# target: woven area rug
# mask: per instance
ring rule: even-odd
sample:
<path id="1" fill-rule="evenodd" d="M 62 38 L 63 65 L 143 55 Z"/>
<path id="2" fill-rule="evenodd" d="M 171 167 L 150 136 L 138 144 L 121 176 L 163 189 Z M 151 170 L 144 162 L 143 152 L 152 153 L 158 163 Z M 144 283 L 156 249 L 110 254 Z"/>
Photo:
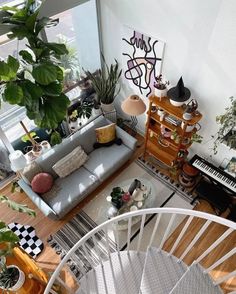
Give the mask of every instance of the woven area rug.
<path id="1" fill-rule="evenodd" d="M 137 162 L 133 162 L 124 170 L 88 203 L 85 206 L 81 212 L 77 214 L 74 218 L 65 225 L 55 234 L 49 238 L 48 242 L 56 251 L 63 258 L 68 251 L 75 244 L 88 232 L 98 225 L 107 220 L 107 211 L 111 204 L 106 201 L 106 197 L 111 193 L 113 187 L 119 186 L 119 184 L 130 179 L 135 178 L 148 180 L 152 185 L 153 189 L 151 198 L 152 197 L 149 207 L 176 207 L 188 209 L 192 209 L 192 205 L 190 205 L 190 198 L 185 195 L 174 193 L 177 191 L 175 186 L 168 185 L 154 172 L 138 160 Z M 80 278 L 81 274 L 75 265 L 80 263 L 87 272 L 90 268 L 84 257 L 84 252 L 76 252 L 69 262 L 70 268 L 76 276 Z M 154 220 L 151 214 L 147 219 L 145 227 L 145 237 L 142 246 L 144 249 L 150 237 L 150 233 L 154 225 Z M 131 231 L 132 240 L 131 245 L 131 249 L 136 247 L 139 231 L 139 223 L 132 226 Z M 125 249 L 127 240 L 127 230 L 118 230 L 120 250 Z M 115 250 L 116 246 L 114 232 L 111 228 L 108 229 L 109 243 L 111 247 L 111 251 Z M 87 249 L 95 263 L 98 261 L 98 257 L 93 249 L 94 245 L 92 239 Z M 100 234 L 99 251 L 105 256 L 105 243 L 104 234 Z M 164 217 L 161 221 L 160 225 L 164 232 L 165 228 L 168 223 L 169 219 Z M 176 220 L 171 232 L 172 232 L 184 218 L 180 217 Z M 154 245 L 158 245 L 160 238 L 158 235 Z"/>

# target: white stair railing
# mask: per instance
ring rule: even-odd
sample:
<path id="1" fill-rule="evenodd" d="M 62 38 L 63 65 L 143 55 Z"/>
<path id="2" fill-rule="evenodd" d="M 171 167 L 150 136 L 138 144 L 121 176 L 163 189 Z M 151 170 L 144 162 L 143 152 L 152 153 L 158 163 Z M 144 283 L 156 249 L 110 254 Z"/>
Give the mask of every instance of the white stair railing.
<path id="1" fill-rule="evenodd" d="M 161 220 L 164 215 L 169 216 L 169 220 L 161 237 L 159 248 L 165 250 L 165 243 L 173 232 L 171 230 L 177 216 L 182 216 L 185 221 L 182 229 L 177 237 L 168 253 L 169 255 L 173 254 L 180 245 L 186 234 L 188 234 L 195 219 L 201 219 L 206 221 L 188 244 L 185 244 L 184 250 L 178 260 L 183 260 L 189 253 L 195 249 L 194 245 L 198 242 L 201 237 L 208 238 L 209 247 L 199 256 L 195 253 L 196 259 L 192 263 L 199 263 L 217 247 L 231 234 L 236 232 L 236 223 L 230 221 L 226 219 L 210 214 L 193 210 L 189 210 L 176 208 L 151 208 L 127 213 L 116 217 L 96 227 L 82 238 L 69 251 L 55 270 L 45 290 L 44 294 L 55 293 L 53 285 L 58 284 L 65 288 L 68 293 L 74 293 L 60 275 L 62 270 L 76 250 L 83 250 L 85 257 L 92 270 L 96 266 L 92 260 L 86 248 L 86 242 L 93 240 L 94 246 L 94 250 L 98 257 L 98 261 L 102 266 L 105 260 L 109 260 L 112 267 L 111 257 L 112 253 L 110 249 L 109 232 L 113 231 L 116 244 L 116 252 L 120 253 L 121 240 L 118 232 L 119 222 L 127 221 L 127 228 L 126 251 L 128 254 L 133 246 L 131 241 L 132 233 L 132 222 L 135 218 L 134 224 L 138 227 L 137 218 L 140 218 L 139 233 L 137 237 L 137 244 L 134 251 L 140 252 L 140 248 L 142 247 L 142 252 L 146 252 L 156 239 L 157 235 L 160 238 L 159 231 Z M 220 256 L 213 261 L 213 264 L 205 268 L 205 272 L 209 273 L 218 266 L 236 253 L 236 247 L 232 247 L 228 252 L 225 252 L 224 257 Z M 222 234 L 216 241 L 211 242 L 211 236 L 206 233 L 211 224 L 219 224 L 225 226 L 226 230 Z M 152 230 L 149 234 L 149 240 L 147 243 L 147 236 L 145 236 L 145 223 L 148 215 L 154 215 L 155 219 L 153 217 L 154 225 Z M 215 285 L 221 284 L 236 275 L 236 268 L 231 272 L 227 272 L 222 276 L 214 281 Z M 104 248 L 106 252 L 105 256 L 100 251 L 98 247 L 99 237 L 104 236 L 105 243 Z M 78 264 L 78 268 L 86 278 L 86 273 L 83 267 Z M 89 293 L 89 281 L 87 281 L 87 289 L 86 293 Z M 106 279 L 104 273 L 102 278 Z M 145 250 L 143 248 L 145 242 Z"/>

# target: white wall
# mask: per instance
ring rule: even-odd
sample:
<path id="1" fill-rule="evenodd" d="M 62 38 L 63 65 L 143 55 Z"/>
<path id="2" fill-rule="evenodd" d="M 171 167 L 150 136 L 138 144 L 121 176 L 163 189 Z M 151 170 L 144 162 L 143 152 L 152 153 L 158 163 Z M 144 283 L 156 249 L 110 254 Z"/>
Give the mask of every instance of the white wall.
<path id="1" fill-rule="evenodd" d="M 121 48 L 122 28 L 124 24 L 162 40 L 166 42 L 166 49 L 164 58 L 163 73 L 170 81 L 174 85 L 182 74 L 185 84 L 192 91 L 192 98 L 196 98 L 199 102 L 199 110 L 203 113 L 202 128 L 200 133 L 204 138 L 203 144 L 193 144 L 192 152 L 207 156 L 214 153 L 209 149 L 214 144 L 210 136 L 216 133 L 218 127 L 215 121 L 215 116 L 221 114 L 229 103 L 228 97 L 236 94 L 235 80 L 236 72 L 236 0 L 207 0 L 203 1 L 193 0 L 101 0 L 102 28 L 104 53 L 108 63 L 113 62 L 115 57 L 121 62 Z M 224 157 L 231 158 L 236 152 L 229 149 L 223 145 L 213 160 L 219 164 Z M 132 92 L 125 81 L 121 92 L 116 101 L 117 108 L 120 109 L 120 102 Z M 144 131 L 145 114 L 139 120 L 139 129 Z"/>

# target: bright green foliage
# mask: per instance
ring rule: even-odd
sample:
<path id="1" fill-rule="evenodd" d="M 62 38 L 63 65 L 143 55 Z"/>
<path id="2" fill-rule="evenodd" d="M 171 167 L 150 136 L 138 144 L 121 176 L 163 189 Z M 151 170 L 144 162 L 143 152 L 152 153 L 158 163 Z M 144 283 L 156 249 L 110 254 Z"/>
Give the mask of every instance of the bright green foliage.
<path id="1" fill-rule="evenodd" d="M 9 56 L 6 62 L 0 60 L 0 86 L 3 93 L 3 99 L 11 104 L 15 104 L 26 107 L 27 116 L 34 121 L 40 127 L 52 129 L 56 128 L 61 121 L 65 118 L 69 100 L 62 92 L 63 84 L 63 71 L 59 65 L 61 56 L 69 53 L 65 44 L 45 42 L 40 39 L 39 34 L 43 28 L 47 28 L 58 24 L 59 20 L 46 17 L 38 19 L 39 10 L 40 6 L 37 6 L 35 0 L 27 0 L 23 8 L 2 7 L 1 10 L 7 11 L 7 16 L 3 17 L 2 24 L 11 27 L 11 33 L 7 36 L 12 39 L 16 38 L 19 40 L 26 39 L 28 49 L 19 51 L 20 61 L 11 56 Z"/>
<path id="2" fill-rule="evenodd" d="M 217 153 L 217 149 L 219 144 L 224 143 L 231 148 L 236 149 L 236 101 L 234 97 L 230 97 L 231 105 L 225 109 L 225 113 L 216 117 L 216 121 L 220 126 L 219 130 L 218 131 L 215 136 L 211 136 L 215 139 L 213 149 L 215 154 Z"/>

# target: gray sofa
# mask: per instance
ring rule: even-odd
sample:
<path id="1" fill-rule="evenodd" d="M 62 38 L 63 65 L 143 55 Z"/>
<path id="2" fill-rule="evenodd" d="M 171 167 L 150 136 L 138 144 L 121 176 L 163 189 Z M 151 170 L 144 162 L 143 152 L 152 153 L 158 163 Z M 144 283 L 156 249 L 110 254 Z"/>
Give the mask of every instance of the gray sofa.
<path id="1" fill-rule="evenodd" d="M 100 116 L 94 120 L 71 136 L 63 141 L 60 145 L 57 145 L 46 153 L 39 157 L 36 161 L 44 171 L 52 174 L 55 179 L 54 185 L 51 191 L 41 196 L 35 193 L 27 183 L 22 179 L 19 180 L 19 185 L 45 215 L 53 219 L 60 219 L 64 216 L 84 198 L 102 183 L 106 179 L 126 162 L 131 157 L 136 145 L 136 140 L 134 138 L 117 126 L 116 131 L 117 137 L 122 139 L 123 143 L 119 146 L 115 144 L 109 147 L 103 147 L 95 150 L 92 145 L 96 142 L 95 129 L 111 123 L 102 116 Z M 65 178 L 59 178 L 53 170 L 52 167 L 55 163 L 73 150 L 77 145 L 81 145 L 89 157 L 89 158 L 84 165 Z"/>

